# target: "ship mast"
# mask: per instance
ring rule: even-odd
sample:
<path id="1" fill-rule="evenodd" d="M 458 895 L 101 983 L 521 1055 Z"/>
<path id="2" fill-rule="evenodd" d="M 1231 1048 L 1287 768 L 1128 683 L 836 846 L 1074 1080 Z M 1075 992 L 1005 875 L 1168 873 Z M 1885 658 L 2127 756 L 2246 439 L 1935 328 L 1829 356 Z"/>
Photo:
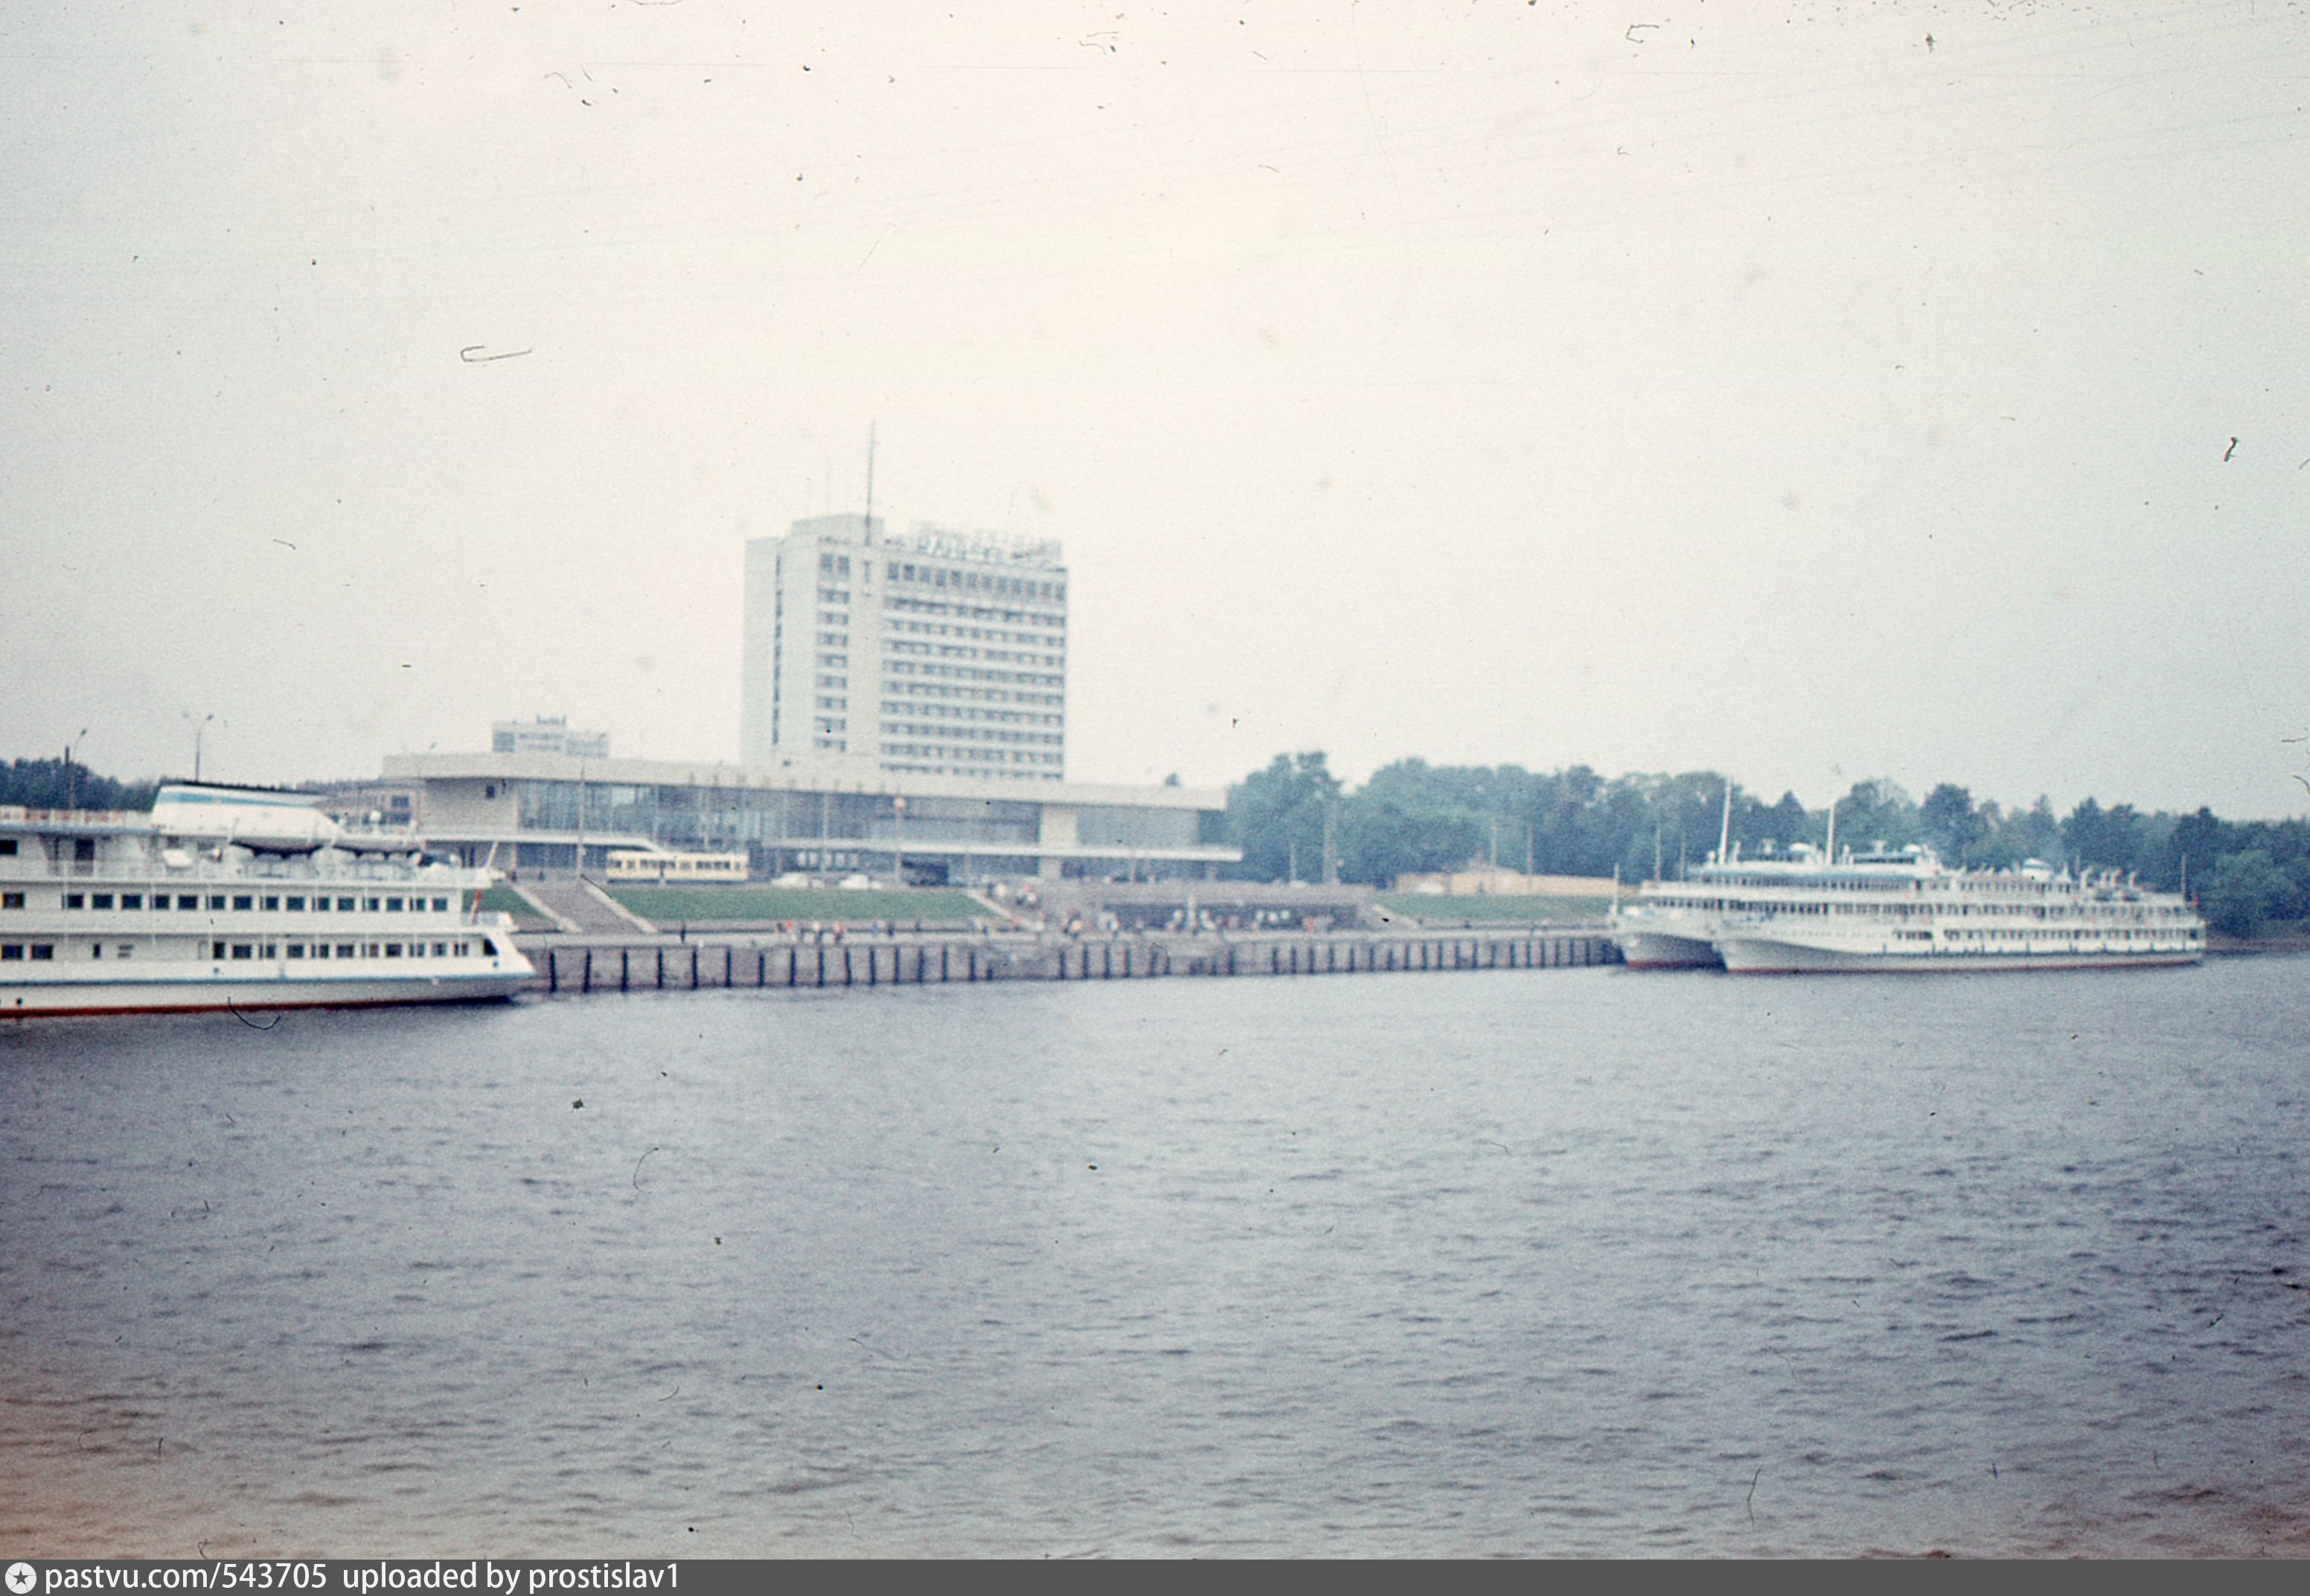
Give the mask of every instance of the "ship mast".
<path id="1" fill-rule="evenodd" d="M 1723 814 L 1717 863 L 1722 865 L 1730 863 L 1730 820 L 1732 794 L 1732 784 L 1728 776 L 1725 783 Z"/>

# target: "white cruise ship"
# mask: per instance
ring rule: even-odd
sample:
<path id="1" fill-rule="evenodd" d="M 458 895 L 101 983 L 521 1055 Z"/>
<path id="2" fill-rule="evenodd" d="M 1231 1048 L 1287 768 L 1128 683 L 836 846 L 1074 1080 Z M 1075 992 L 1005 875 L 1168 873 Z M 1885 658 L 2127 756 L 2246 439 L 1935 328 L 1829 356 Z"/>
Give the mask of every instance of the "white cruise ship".
<path id="1" fill-rule="evenodd" d="M 1720 967 L 1723 962 L 1715 943 L 1727 915 L 1767 900 L 1764 895 L 1819 881 L 1827 872 L 1828 856 L 1809 845 L 1797 844 L 1786 856 L 1753 861 L 1723 860 L 1715 854 L 1678 882 L 1647 882 L 1637 899 L 1615 904 L 1611 926 L 1626 964 L 1634 968 Z"/>
<path id="2" fill-rule="evenodd" d="M 151 813 L 41 811 L 0 806 L 0 1017 L 395 1004 L 506 998 L 534 973 L 512 940 L 510 916 L 476 909 L 491 872 L 425 862 L 421 842 L 406 832 L 346 832 L 307 795 L 212 785 L 164 785 Z"/>
<path id="3" fill-rule="evenodd" d="M 1615 914 L 1615 932 L 1631 966 L 1717 963 L 1735 973 L 2050 969 L 2194 963 L 2204 955 L 2204 923 L 2179 895 L 2145 890 L 2109 872 L 2074 876 L 2030 860 L 2016 870 L 1950 871 L 1927 849 L 1913 846 L 1896 853 L 1847 854 L 1834 864 L 1819 851 L 1800 847 L 1787 862 L 1710 862 L 1686 881 L 1647 883 L 1639 899 Z"/>

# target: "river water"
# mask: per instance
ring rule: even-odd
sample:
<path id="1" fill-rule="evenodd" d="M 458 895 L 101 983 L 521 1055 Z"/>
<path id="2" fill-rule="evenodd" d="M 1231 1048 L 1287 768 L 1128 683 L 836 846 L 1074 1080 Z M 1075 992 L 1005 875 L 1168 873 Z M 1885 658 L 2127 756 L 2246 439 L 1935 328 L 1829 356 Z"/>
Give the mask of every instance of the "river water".
<path id="1" fill-rule="evenodd" d="M 2163 971 L 1778 980 L 1615 969 L 587 997 L 459 1011 L 28 1023 L 0 1032 L 0 1551 L 431 1555 L 2111 1553 L 2310 1551 L 2310 1101 L 2302 1032 L 2310 960 L 2263 958 Z"/>

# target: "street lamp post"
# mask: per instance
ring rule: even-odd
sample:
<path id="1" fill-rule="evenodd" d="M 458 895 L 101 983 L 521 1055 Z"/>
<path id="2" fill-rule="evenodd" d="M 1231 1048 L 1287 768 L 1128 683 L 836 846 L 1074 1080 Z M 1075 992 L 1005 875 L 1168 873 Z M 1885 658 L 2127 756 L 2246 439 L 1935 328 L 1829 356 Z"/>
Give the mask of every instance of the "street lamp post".
<path id="1" fill-rule="evenodd" d="M 188 709 L 181 714 L 186 722 L 194 727 L 195 737 L 195 750 L 193 780 L 197 784 L 201 781 L 202 743 L 205 726 L 218 718 L 213 712 L 195 721 Z"/>
<path id="2" fill-rule="evenodd" d="M 83 727 L 65 746 L 64 755 L 67 785 L 67 802 L 65 807 L 68 811 L 76 808 L 76 768 L 74 764 L 74 751 L 80 741 L 85 738 L 89 728 Z"/>

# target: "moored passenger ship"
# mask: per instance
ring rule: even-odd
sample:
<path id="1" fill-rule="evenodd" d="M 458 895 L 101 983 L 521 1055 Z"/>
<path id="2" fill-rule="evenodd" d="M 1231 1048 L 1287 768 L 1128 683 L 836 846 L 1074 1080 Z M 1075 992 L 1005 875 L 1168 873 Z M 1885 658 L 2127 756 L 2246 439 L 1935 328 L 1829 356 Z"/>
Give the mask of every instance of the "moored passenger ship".
<path id="1" fill-rule="evenodd" d="M 1723 961 L 1714 944 L 1727 915 L 1767 899 L 1762 895 L 1821 877 L 1828 855 L 1801 843 L 1782 857 L 1741 861 L 1736 854 L 1721 860 L 1715 853 L 1677 882 L 1646 882 L 1637 899 L 1615 905 L 1611 917 L 1612 932 L 1626 964 L 1634 968 L 1721 967 Z"/>
<path id="2" fill-rule="evenodd" d="M 2146 890 L 2112 871 L 2073 875 L 2033 860 L 2011 870 L 1947 871 L 1929 849 L 1913 846 L 1899 851 L 1850 854 L 1833 863 L 1817 849 L 1799 848 L 1780 868 L 1713 860 L 1686 882 L 1648 883 L 1639 899 L 1615 915 L 1615 929 L 1630 965 L 1662 964 L 1644 939 L 1673 935 L 1683 950 L 1706 942 L 1710 957 L 1686 956 L 1676 963 L 1717 963 L 1734 973 L 1780 973 L 2046 969 L 2195 963 L 2204 955 L 2204 923 L 2180 895 Z"/>
<path id="3" fill-rule="evenodd" d="M 512 941 L 510 917 L 476 907 L 491 872 L 426 861 L 421 841 L 407 832 L 348 832 L 318 809 L 310 795 L 210 785 L 163 786 L 150 813 L 0 808 L 0 1017 L 381 1005 L 505 998 L 534 973 Z"/>

